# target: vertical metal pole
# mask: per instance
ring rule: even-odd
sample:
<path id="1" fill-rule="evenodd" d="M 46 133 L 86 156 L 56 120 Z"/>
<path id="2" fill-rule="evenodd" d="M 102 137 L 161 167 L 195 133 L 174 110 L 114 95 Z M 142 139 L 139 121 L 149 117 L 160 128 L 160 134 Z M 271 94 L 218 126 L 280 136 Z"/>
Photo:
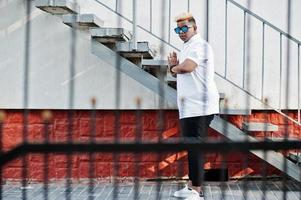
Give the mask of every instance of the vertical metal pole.
<path id="1" fill-rule="evenodd" d="M 89 195 L 88 199 L 90 200 L 94 200 L 94 190 L 95 182 L 94 184 L 95 172 L 95 154 L 92 152 L 90 152 L 89 155 L 89 182 L 88 195 Z M 96 100 L 94 97 L 92 100 L 92 108 L 90 116 L 90 144 L 95 144 L 96 134 Z"/>
<path id="2" fill-rule="evenodd" d="M 185 174 L 184 173 L 184 166 L 185 168 L 184 163 L 185 162 L 182 158 L 181 160 L 179 160 L 178 168 L 179 170 L 177 171 L 180 178 L 183 178 Z M 181 127 L 179 130 L 179 142 L 183 143 L 184 141 L 184 136 L 181 130 Z M 178 155 L 180 159 L 180 156 L 184 156 L 187 157 L 188 155 L 188 151 L 183 151 L 185 152 L 179 152 Z M 178 181 L 177 188 L 179 190 L 183 187 L 181 183 L 179 182 Z M 183 109 L 185 105 L 184 103 L 184 99 L 181 99 L 181 105 Z M 182 155 L 183 154 L 185 155 Z"/>
<path id="3" fill-rule="evenodd" d="M 157 126 L 158 128 L 158 143 L 161 143 L 163 140 L 163 135 L 165 124 L 165 114 L 164 110 L 165 96 L 164 90 L 165 84 L 163 74 L 163 69 L 160 65 L 158 76 L 160 82 L 158 86 L 159 94 L 159 108 L 157 116 L 158 116 Z M 169 20 L 168 25 L 169 23 L 169 27 L 168 32 L 169 36 L 168 40 L 170 40 L 170 24 L 171 6 L 171 2 L 170 0 L 168 1 L 161 1 L 161 12 L 163 16 L 163 17 L 160 23 L 161 31 L 161 38 L 164 38 L 166 31 L 165 33 L 165 28 L 166 20 Z M 162 154 L 157 154 L 157 160 L 156 173 L 158 178 L 162 177 L 162 173 L 160 167 L 160 162 L 161 162 L 163 158 Z M 156 199 L 162 199 L 162 197 L 160 194 L 161 188 L 162 186 L 161 181 L 158 181 L 156 185 Z M 165 55 L 165 46 L 163 42 L 160 46 L 160 51 L 161 55 Z M 168 19 L 164 16 L 168 8 L 169 16 Z M 168 7 L 167 6 L 168 3 Z"/>
<path id="4" fill-rule="evenodd" d="M 2 154 L 3 148 L 3 128 L 4 116 L 4 112 L 2 111 L 0 111 L 0 154 Z M 0 169 L 0 200 L 4 199 L 3 198 L 3 175 L 2 170 L 3 166 L 1 164 Z"/>
<path id="5" fill-rule="evenodd" d="M 291 42 L 289 38 L 288 37 L 287 41 L 286 68 L 287 68 L 286 81 L 285 103 L 285 109 L 289 109 L 289 99 L 291 98 L 290 95 L 289 91 L 290 85 L 290 75 L 291 61 L 290 63 L 291 55 Z M 283 157 L 283 168 L 285 173 L 283 173 L 283 180 L 282 178 L 283 186 L 283 194 L 282 198 L 287 200 L 287 158 L 286 160 L 284 155 Z M 287 32 L 289 36 L 291 33 L 291 26 L 292 6 L 292 1 L 290 0 L 288 0 L 287 7 Z M 285 117 L 285 122 L 284 139 L 286 142 L 289 136 L 289 126 L 288 119 L 289 118 Z M 286 151 L 288 150 L 284 151 L 285 154 L 289 152 Z M 288 112 L 287 115 L 289 114 Z"/>
<path id="6" fill-rule="evenodd" d="M 300 44 L 298 44 L 298 100 L 297 98 L 298 104 L 298 123 L 300 123 Z"/>
<path id="7" fill-rule="evenodd" d="M 190 11 L 190 0 L 187 0 L 187 9 L 189 13 Z"/>
<path id="8" fill-rule="evenodd" d="M 28 141 L 28 119 L 29 111 L 28 107 L 29 91 L 29 85 L 30 55 L 30 47 L 29 47 L 31 40 L 30 41 L 31 27 L 30 15 L 31 13 L 31 2 L 33 1 L 26 1 L 26 14 L 27 22 L 25 29 L 25 38 L 24 61 L 25 59 L 24 68 L 24 72 L 23 76 L 24 76 L 23 88 L 24 94 L 23 101 L 24 105 L 23 106 L 24 110 L 23 115 L 23 142 L 25 145 Z M 26 155 L 25 154 L 22 160 L 22 199 L 25 200 L 27 199 L 27 189 L 28 167 L 28 156 Z"/>
<path id="9" fill-rule="evenodd" d="M 206 13 L 205 11 L 206 15 L 206 23 L 205 24 L 206 28 L 205 26 L 206 33 L 205 38 L 208 43 L 209 41 L 209 10 L 210 6 L 209 8 L 210 4 L 209 6 L 209 0 L 206 0 Z"/>
<path id="10" fill-rule="evenodd" d="M 133 33 L 132 41 L 133 45 L 133 50 L 137 50 L 137 0 L 133 0 L 133 21 L 132 25 L 133 25 L 132 29 Z"/>
<path id="11" fill-rule="evenodd" d="M 227 50 L 228 46 L 228 42 L 227 38 L 228 34 L 227 32 L 228 28 L 228 23 L 227 25 L 228 21 L 228 0 L 225 0 L 225 63 L 224 78 L 228 77 L 227 76 L 227 70 L 228 54 Z"/>
<path id="12" fill-rule="evenodd" d="M 289 95 L 290 77 L 290 73 L 291 61 L 290 63 L 291 55 L 291 42 L 289 38 L 287 38 L 287 44 L 286 61 L 286 67 L 287 71 L 286 76 L 286 81 L 285 104 L 285 109 L 288 109 L 290 96 Z M 291 14 L 292 8 L 291 10 L 292 6 L 291 0 L 288 0 L 287 7 L 287 32 L 289 36 L 291 32 L 291 20 L 292 12 Z M 287 130 L 286 131 L 286 135 L 284 136 L 288 136 Z"/>
<path id="13" fill-rule="evenodd" d="M 280 75 L 279 80 L 280 78 L 279 83 L 280 87 L 279 88 L 279 109 L 281 109 L 282 95 L 282 53 L 283 55 L 282 51 L 283 53 L 282 47 L 283 49 L 282 40 L 282 33 L 280 33 L 280 57 L 279 55 L 280 59 Z"/>
<path id="14" fill-rule="evenodd" d="M 243 56 L 244 56 L 244 64 L 243 62 L 244 68 L 244 73 L 243 82 L 244 88 L 246 91 L 250 91 L 250 86 L 251 84 L 250 82 L 251 78 L 250 80 L 251 57 L 252 47 L 251 42 L 252 38 L 251 37 L 252 26 L 251 21 L 251 16 L 244 12 L 244 52 L 245 52 Z M 245 109 L 250 109 L 250 104 L 251 104 L 249 95 L 246 95 L 246 102 L 247 108 Z M 250 121 L 250 117 L 251 116 L 247 115 L 243 117 L 244 122 L 247 123 Z M 247 2 L 247 8 L 250 9 L 252 8 L 252 2 L 253 1 L 249 0 Z M 246 133 L 248 134 L 248 130 Z"/>
<path id="15" fill-rule="evenodd" d="M 169 4 L 168 15 L 169 16 L 168 21 L 168 43 L 170 43 L 171 38 L 170 34 L 171 26 L 171 0 L 169 0 Z M 164 36 L 165 35 L 162 35 L 162 39 Z M 164 14 L 164 13 L 165 12 L 161 13 Z M 163 29 L 163 24 L 162 27 Z M 163 43 L 162 45 L 164 45 Z"/>
<path id="16" fill-rule="evenodd" d="M 159 110 L 159 119 L 158 123 L 159 131 L 159 141 L 162 142 L 162 135 L 164 127 L 164 122 L 165 124 L 164 117 L 164 111 L 165 95 L 164 91 L 165 86 L 164 77 L 166 72 L 164 68 L 165 67 L 160 66 L 159 70 L 158 77 L 160 81 L 159 88 Z M 166 19 L 165 15 L 163 15 L 163 19 L 162 20 L 160 26 L 161 24 L 161 37 L 163 38 L 165 34 L 165 27 L 166 21 L 167 20 L 169 20 L 169 25 L 170 23 L 170 21 L 168 17 L 167 19 Z M 166 1 L 162 1 L 162 8 L 161 13 L 164 14 L 167 8 L 167 3 Z M 160 51 L 161 55 L 165 55 L 165 47 L 163 42 L 160 46 Z M 171 12 L 171 1 L 169 1 L 168 4 L 169 16 L 170 18 Z M 170 35 L 170 33 L 169 29 L 168 31 Z"/>
<path id="17" fill-rule="evenodd" d="M 152 21 L 153 13 L 152 15 L 153 7 L 152 9 L 153 4 L 153 0 L 150 0 L 150 32 L 152 32 Z"/>
<path id="18" fill-rule="evenodd" d="M 48 186 L 49 180 L 49 154 L 47 153 L 45 153 L 44 158 L 44 174 L 43 181 L 44 185 L 43 188 L 43 192 L 44 200 L 48 200 L 49 198 L 49 190 Z M 44 141 L 45 145 L 49 144 L 49 124 L 51 119 L 51 115 L 50 111 L 44 111 L 42 114 L 42 115 L 44 122 Z"/>
<path id="19" fill-rule="evenodd" d="M 73 125 L 74 113 L 74 94 L 75 88 L 74 90 L 75 83 L 75 79 L 76 49 L 76 42 L 77 32 L 75 28 L 72 28 L 71 31 L 70 51 L 69 76 L 70 83 L 69 85 L 68 98 L 68 102 L 69 106 L 67 114 L 68 125 L 67 130 L 67 143 L 72 145 L 73 141 L 73 133 L 74 129 Z M 67 161 L 66 164 L 66 180 L 65 199 L 67 200 L 71 200 L 72 183 L 71 178 L 72 180 L 72 152 L 68 152 L 66 156 Z"/>
<path id="20" fill-rule="evenodd" d="M 116 69 L 115 90 L 115 106 L 114 115 L 115 119 L 114 128 L 114 143 L 119 143 L 120 139 L 120 109 L 121 83 L 121 70 L 120 72 L 121 66 L 121 61 L 119 56 L 116 56 L 115 65 L 116 65 Z M 112 198 L 115 199 L 113 200 L 118 199 L 119 190 L 119 186 L 118 179 L 120 166 L 119 165 L 119 154 L 114 152 L 113 155 L 113 193 Z M 122 11 L 123 1 L 121 1 L 118 5 L 120 12 Z M 119 15 L 117 22 L 118 27 L 122 26 L 121 25 L 121 18 Z"/>
<path id="21" fill-rule="evenodd" d="M 267 150 L 263 150 L 264 156 L 262 164 L 263 165 L 262 169 L 261 173 L 262 172 L 263 179 L 261 184 L 262 192 L 263 190 L 262 195 L 262 199 L 265 200 L 266 200 L 267 190 L 270 188 L 268 188 L 266 183 L 267 181 L 267 172 L 268 166 L 266 162 L 264 161 L 268 159 L 267 154 Z M 268 137 L 267 139 L 266 134 L 268 132 L 264 131 L 264 141 L 268 141 Z M 267 99 L 264 99 L 264 106 L 268 105 L 268 103 Z M 268 128 L 266 127 L 266 125 L 264 129 Z M 267 117 L 266 114 L 265 116 Z M 266 107 L 265 108 L 266 111 Z"/>
<path id="22" fill-rule="evenodd" d="M 135 138 L 135 142 L 137 143 L 141 143 L 142 141 L 142 125 L 141 118 L 142 120 L 141 109 L 141 100 L 139 97 L 136 102 L 137 106 L 136 115 L 136 119 Z M 135 171 L 134 194 L 134 199 L 137 200 L 139 199 L 139 195 L 140 179 L 139 181 L 140 172 L 139 161 L 141 161 L 141 156 L 140 152 L 136 152 L 135 155 Z"/>
<path id="23" fill-rule="evenodd" d="M 264 61 L 265 57 L 265 23 L 263 23 L 262 26 L 262 75 L 261 82 L 262 80 L 261 85 L 261 99 L 263 102 L 264 98 L 264 84 L 265 68 L 264 70 L 265 66 L 265 59 Z"/>
<path id="24" fill-rule="evenodd" d="M 225 139 L 226 137 L 227 139 L 228 133 L 226 130 L 228 129 L 228 123 L 227 123 L 229 115 L 224 115 L 223 119 L 224 119 L 222 126 L 223 127 L 223 131 L 225 134 L 225 138 L 223 137 L 220 137 L 220 141 L 225 142 L 229 142 Z M 228 154 L 226 154 L 226 155 L 221 152 L 217 153 L 221 156 L 221 168 L 227 167 L 226 166 L 226 159 Z M 221 186 L 223 190 L 222 189 L 221 199 L 225 199 L 226 197 L 225 190 L 226 186 L 227 185 L 222 182 Z M 226 99 L 224 99 L 224 112 L 227 113 L 228 111 L 228 100 Z M 222 173 L 221 176 L 220 178 L 222 178 Z"/>
<path id="25" fill-rule="evenodd" d="M 249 91 L 250 87 L 250 69 L 251 45 L 251 18 L 244 10 L 244 17 L 243 48 L 243 88 L 247 91 Z M 245 151 L 241 153 L 244 155 L 242 161 L 243 159 L 243 169 L 248 169 L 249 161 L 249 151 Z M 245 199 L 249 199 L 248 194 L 249 181 L 245 180 L 243 182 L 243 195 Z M 246 95 L 246 105 L 247 105 L 246 109 L 249 109 L 250 105 L 250 99 L 249 95 Z M 244 140 L 249 143 L 249 131 L 245 129 L 245 136 Z M 249 123 L 250 120 L 250 116 L 244 116 L 243 119 L 245 123 Z M 252 8 L 251 0 L 247 0 L 247 8 L 250 9 Z M 243 175 L 247 176 L 248 171 L 245 171 Z"/>
<path id="26" fill-rule="evenodd" d="M 244 23 L 243 27 L 244 25 L 243 40 L 243 75 L 242 78 L 243 76 L 242 84 L 244 90 L 245 88 L 245 79 L 246 73 L 245 75 L 246 61 L 246 11 L 244 11 L 244 20 L 243 25 Z"/>

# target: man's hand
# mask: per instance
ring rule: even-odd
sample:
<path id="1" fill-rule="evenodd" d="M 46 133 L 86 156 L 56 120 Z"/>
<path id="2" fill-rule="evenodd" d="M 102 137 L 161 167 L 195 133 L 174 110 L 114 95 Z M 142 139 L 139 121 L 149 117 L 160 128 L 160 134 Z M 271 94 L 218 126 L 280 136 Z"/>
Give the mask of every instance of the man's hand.
<path id="1" fill-rule="evenodd" d="M 179 64 L 179 60 L 178 60 L 176 52 L 171 52 L 173 53 L 170 53 L 168 57 L 168 61 L 169 69 L 172 75 L 174 76 L 176 75 L 173 71 L 172 73 L 172 68 Z"/>
<path id="2" fill-rule="evenodd" d="M 177 64 L 179 63 L 176 52 L 173 52 L 169 54 L 168 58 L 168 62 L 169 66 L 179 65 Z"/>

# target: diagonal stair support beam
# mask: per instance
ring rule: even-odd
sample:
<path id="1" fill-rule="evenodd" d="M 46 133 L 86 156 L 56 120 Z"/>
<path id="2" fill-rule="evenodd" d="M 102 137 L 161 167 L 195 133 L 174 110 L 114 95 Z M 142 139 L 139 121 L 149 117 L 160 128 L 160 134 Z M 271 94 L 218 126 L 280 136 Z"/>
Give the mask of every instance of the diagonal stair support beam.
<path id="1" fill-rule="evenodd" d="M 153 91 L 158 94 L 160 94 L 159 87 L 160 81 L 156 78 L 139 68 L 135 65 L 127 60 L 123 58 L 113 51 L 101 44 L 96 41 L 92 40 L 92 52 L 97 56 L 114 66 L 116 66 L 116 58 L 120 59 L 120 70 L 137 81 Z M 210 126 L 210 127 L 226 137 L 232 141 L 238 142 L 242 142 L 247 140 L 248 138 L 250 142 L 258 141 L 256 139 L 246 134 L 238 128 L 225 120 L 218 116 L 215 116 Z M 301 182 L 301 169 L 295 164 L 286 158 L 281 154 L 274 151 L 267 151 L 266 153 L 267 157 L 265 161 L 289 176 L 296 181 Z M 177 98 L 176 97 L 176 90 L 167 86 L 165 89 L 166 100 L 170 103 L 176 105 Z M 260 158 L 264 160 L 264 152 L 262 151 L 252 150 L 251 153 Z M 283 167 L 284 161 L 287 162 L 287 171 L 285 171 Z"/>
<path id="2" fill-rule="evenodd" d="M 299 182 L 301 182 L 301 168 L 291 161 L 286 158 L 280 153 L 278 153 L 274 151 L 266 151 L 266 158 L 264 158 L 264 152 L 262 151 L 256 150 L 252 150 L 251 153 L 258 157 L 262 159 L 279 170 L 286 174 L 293 179 Z M 218 116 L 215 116 L 214 119 L 211 124 L 210 127 L 217 131 L 232 141 L 238 142 L 247 141 L 253 142 L 258 141 L 258 140 L 253 137 L 248 135 L 242 131 L 232 124 L 223 119 Z M 284 162 L 288 163 L 287 164 L 287 169 L 285 172 L 284 166 Z"/>
<path id="3" fill-rule="evenodd" d="M 147 88 L 159 95 L 164 94 L 164 97 L 166 101 L 170 107 L 175 107 L 177 106 L 176 97 L 176 90 L 168 86 L 157 78 L 151 75 L 140 68 L 139 68 L 134 64 L 121 56 L 104 45 L 92 39 L 91 42 L 91 47 L 92 53 L 108 63 L 109 64 L 115 67 L 117 67 L 117 65 L 116 61 L 119 60 L 120 62 L 120 66 L 119 67 L 120 71 L 127 75 L 146 87 Z M 160 91 L 161 86 L 163 89 L 163 91 Z"/>

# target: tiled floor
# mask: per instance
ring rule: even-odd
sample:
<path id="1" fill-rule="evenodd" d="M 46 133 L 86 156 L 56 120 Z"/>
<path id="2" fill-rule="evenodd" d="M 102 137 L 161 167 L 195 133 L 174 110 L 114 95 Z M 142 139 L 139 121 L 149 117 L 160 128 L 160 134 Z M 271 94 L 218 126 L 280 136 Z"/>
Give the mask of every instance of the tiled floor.
<path id="1" fill-rule="evenodd" d="M 205 191 L 205 200 L 217 200 L 221 199 L 232 200 L 260 200 L 264 199 L 271 200 L 280 200 L 284 199 L 293 200 L 300 200 L 301 198 L 300 187 L 298 190 L 298 184 L 291 181 L 287 183 L 287 191 L 285 195 L 282 190 L 282 185 L 281 181 L 270 181 L 266 182 L 256 181 L 243 182 L 241 181 L 217 182 L 207 182 L 204 187 Z M 82 183 L 73 184 L 70 193 L 70 200 L 80 200 L 89 199 L 90 195 L 94 199 L 104 200 L 117 199 L 122 200 L 129 199 L 135 199 L 135 188 L 133 183 L 120 183 L 118 187 L 114 187 L 114 185 L 110 183 L 99 183 L 95 185 L 93 192 L 89 194 L 89 188 L 88 184 Z M 172 197 L 174 191 L 175 191 L 184 183 L 170 182 L 165 181 L 160 184 L 156 182 L 140 182 L 139 184 L 138 199 L 145 200 L 161 199 L 164 200 L 175 200 L 176 198 Z M 14 183 L 10 182 L 2 186 L 3 191 L 2 196 L 4 200 L 13 200 L 22 199 L 22 194 L 23 190 L 19 183 Z M 66 199 L 66 183 L 49 183 L 48 199 L 55 200 L 61 200 Z M 44 195 L 48 193 L 44 189 L 43 184 L 30 184 L 26 189 L 26 196 L 28 200 L 41 200 L 46 199 Z M 247 187 L 247 191 L 243 189 Z M 263 198 L 264 192 L 265 194 L 265 198 Z M 264 187 L 266 188 L 266 193 L 265 191 Z"/>

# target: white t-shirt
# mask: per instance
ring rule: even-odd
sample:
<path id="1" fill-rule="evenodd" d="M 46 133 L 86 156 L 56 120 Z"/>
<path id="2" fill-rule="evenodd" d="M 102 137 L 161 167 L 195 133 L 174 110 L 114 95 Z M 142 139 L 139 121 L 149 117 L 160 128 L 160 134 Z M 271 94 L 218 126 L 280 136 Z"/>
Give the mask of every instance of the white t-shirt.
<path id="1" fill-rule="evenodd" d="M 179 62 L 182 63 L 185 59 L 189 59 L 193 61 L 198 65 L 195 70 L 189 73 L 177 74 L 177 99 L 179 111 L 180 119 L 183 118 L 208 115 L 219 113 L 219 95 L 214 79 L 214 58 L 211 46 L 204 40 L 203 40 L 199 34 L 195 34 L 190 40 L 183 44 L 183 47 L 179 55 Z"/>

